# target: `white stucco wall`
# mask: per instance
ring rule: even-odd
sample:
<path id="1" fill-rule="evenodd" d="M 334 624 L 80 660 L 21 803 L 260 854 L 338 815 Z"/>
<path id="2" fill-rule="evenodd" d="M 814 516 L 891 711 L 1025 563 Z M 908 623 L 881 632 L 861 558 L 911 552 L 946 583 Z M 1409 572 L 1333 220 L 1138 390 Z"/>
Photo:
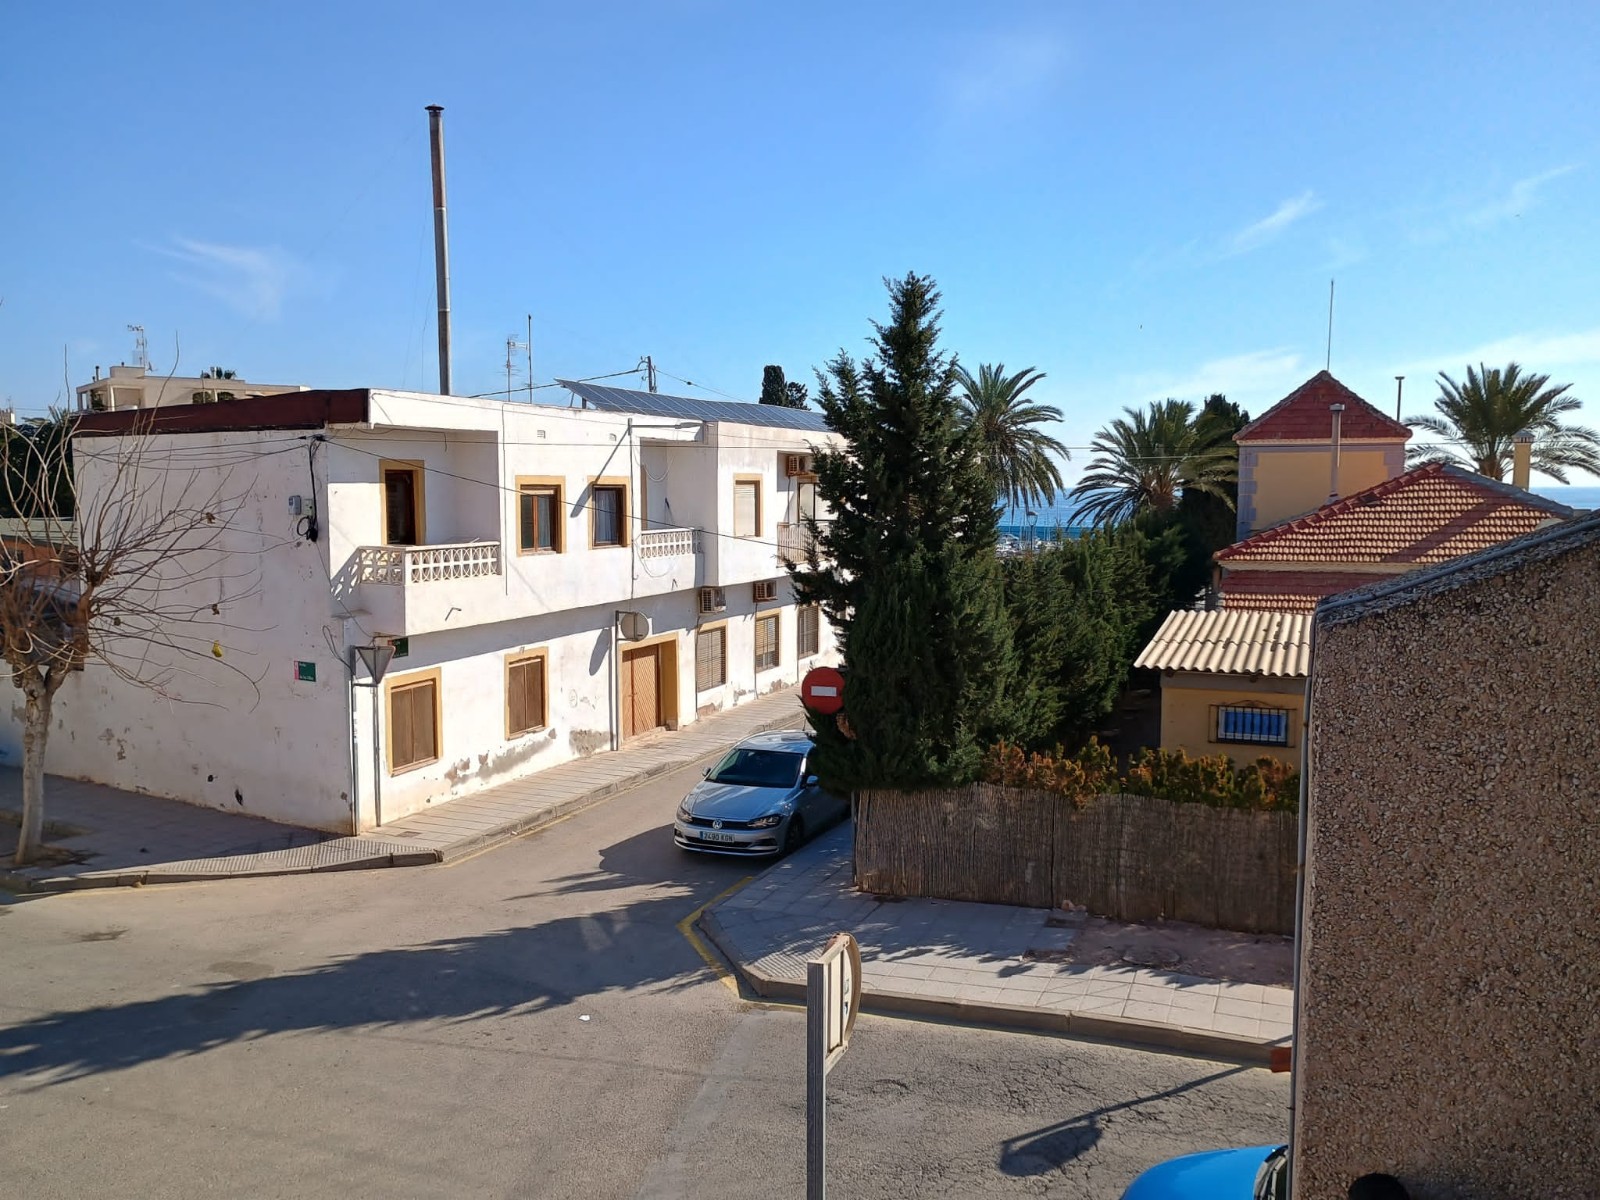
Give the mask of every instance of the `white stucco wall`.
<path id="1" fill-rule="evenodd" d="M 54 705 L 46 769 L 54 773 L 224 809 L 327 828 L 348 825 L 348 715 L 344 669 L 328 641 L 343 647 L 344 629 L 330 616 L 326 542 L 310 543 L 295 535 L 288 497 L 311 492 L 306 442 L 298 432 L 277 431 L 254 434 L 192 434 L 144 439 L 143 468 L 123 495 L 138 493 L 155 505 L 174 505 L 185 488 L 194 501 L 221 492 L 241 499 L 231 553 L 184 587 L 176 579 L 190 564 L 171 558 L 159 566 L 161 627 L 199 651 L 189 656 L 116 629 L 101 629 L 123 667 L 179 698 L 136 686 L 97 661 L 64 681 Z M 107 463 L 124 438 L 79 439 L 75 449 L 85 539 L 106 493 Z M 8 681 L 0 741 L 0 763 L 21 765 L 21 694 Z M 296 661 L 315 663 L 316 682 L 297 682 Z M 197 612 L 197 624 L 174 619 L 186 607 Z M 213 640 L 223 648 L 220 661 L 209 652 Z"/>

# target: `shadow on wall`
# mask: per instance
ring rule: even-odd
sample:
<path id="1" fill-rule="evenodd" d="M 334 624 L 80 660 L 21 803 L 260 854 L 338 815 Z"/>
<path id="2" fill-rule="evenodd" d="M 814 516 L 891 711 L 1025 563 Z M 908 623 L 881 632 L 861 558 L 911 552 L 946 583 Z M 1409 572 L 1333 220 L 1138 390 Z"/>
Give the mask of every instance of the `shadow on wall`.
<path id="1" fill-rule="evenodd" d="M 37 1017 L 0 1029 L 0 1078 L 34 1090 L 105 1072 L 199 1054 L 218 1047 L 282 1033 L 361 1028 L 393 1028 L 440 1020 L 455 1023 L 556 1008 L 594 994 L 645 987 L 685 989 L 708 977 L 708 970 L 686 942 L 672 956 L 637 952 L 644 941 L 659 949 L 661 931 L 682 915 L 686 900 L 680 895 L 647 900 L 612 911 L 558 919 L 542 924 L 358 955 L 289 974 L 273 974 L 265 963 L 217 963 L 212 970 L 230 977 L 178 995 Z"/>

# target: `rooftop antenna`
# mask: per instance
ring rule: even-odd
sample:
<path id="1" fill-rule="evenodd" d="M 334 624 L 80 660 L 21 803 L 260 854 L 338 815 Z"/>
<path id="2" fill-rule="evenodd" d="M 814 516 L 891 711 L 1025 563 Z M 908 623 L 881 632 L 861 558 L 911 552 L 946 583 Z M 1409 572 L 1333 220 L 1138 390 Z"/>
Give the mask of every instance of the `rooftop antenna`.
<path id="1" fill-rule="evenodd" d="M 127 324 L 126 329 L 136 335 L 135 340 L 136 347 L 135 356 L 135 365 L 148 369 L 149 365 L 145 327 L 139 324 Z"/>
<path id="2" fill-rule="evenodd" d="M 533 403 L 532 393 L 534 389 L 532 345 L 532 316 L 527 314 L 527 330 L 525 344 L 527 360 L 527 381 L 528 403 Z"/>
<path id="3" fill-rule="evenodd" d="M 1404 375 L 1397 375 L 1395 378 L 1397 383 L 1396 404 L 1396 420 L 1400 422 L 1401 418 L 1402 391 L 1403 387 Z"/>
<path id="4" fill-rule="evenodd" d="M 513 374 L 516 351 L 529 349 L 527 342 L 518 341 L 513 334 L 506 338 L 506 355 L 505 366 L 507 383 L 506 394 L 507 402 L 511 399 L 514 390 L 513 383 Z M 529 382 L 531 386 L 531 350 L 529 350 Z"/>
<path id="5" fill-rule="evenodd" d="M 1334 303 L 1334 280 L 1330 279 L 1329 311 L 1328 320 L 1327 345 L 1325 365 L 1325 370 L 1331 370 L 1331 342 L 1333 327 Z"/>

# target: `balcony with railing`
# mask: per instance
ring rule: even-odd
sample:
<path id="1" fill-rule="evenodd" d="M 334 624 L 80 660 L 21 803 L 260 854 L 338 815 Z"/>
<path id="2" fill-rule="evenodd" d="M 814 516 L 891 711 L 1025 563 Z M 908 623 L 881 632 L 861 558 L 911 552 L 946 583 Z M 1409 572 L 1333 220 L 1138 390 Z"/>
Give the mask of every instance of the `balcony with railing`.
<path id="1" fill-rule="evenodd" d="M 501 546 L 496 542 L 471 542 L 457 544 L 406 546 L 372 546 L 359 548 L 357 559 L 357 582 L 361 584 L 417 584 L 501 575 Z"/>
<path id="2" fill-rule="evenodd" d="M 691 555 L 700 553 L 700 535 L 698 530 L 683 528 L 648 529 L 637 536 L 636 549 L 639 558 L 646 561 Z"/>
<path id="3" fill-rule="evenodd" d="M 778 525 L 778 543 L 777 556 L 780 561 L 804 562 L 816 540 L 806 525 L 799 523 L 787 523 Z M 826 527 L 826 522 L 819 522 L 819 527 Z"/>
<path id="4" fill-rule="evenodd" d="M 355 550 L 351 571 L 359 609 L 370 615 L 373 631 L 396 636 L 407 636 L 439 630 L 449 625 L 471 625 L 502 618 L 504 592 L 502 550 L 498 542 L 478 541 L 446 544 L 362 546 Z"/>

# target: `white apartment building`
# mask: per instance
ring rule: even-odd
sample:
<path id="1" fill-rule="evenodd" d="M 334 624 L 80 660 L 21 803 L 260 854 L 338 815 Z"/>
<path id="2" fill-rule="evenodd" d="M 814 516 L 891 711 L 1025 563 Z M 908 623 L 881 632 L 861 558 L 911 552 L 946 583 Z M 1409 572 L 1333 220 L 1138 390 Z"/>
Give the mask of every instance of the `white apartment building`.
<path id="1" fill-rule="evenodd" d="M 320 391 L 84 417 L 75 448 L 82 512 L 93 510 L 117 457 L 139 442 L 138 486 L 151 504 L 182 487 L 243 497 L 231 520 L 253 547 L 162 583 L 162 612 L 193 611 L 191 627 L 173 632 L 216 654 L 178 658 L 159 647 L 129 645 L 144 677 L 176 663 L 162 695 L 133 685 L 94 661 L 66 681 L 56 700 L 46 769 L 57 774 L 338 832 L 365 830 L 524 774 L 615 747 L 797 682 L 810 666 L 837 660 L 832 632 L 817 609 L 798 607 L 779 552 L 800 553 L 800 513 L 816 511 L 811 451 L 838 442 L 815 413 L 569 384 L 572 406 L 512 403 L 376 390 Z M 392 648 L 394 656 L 376 687 L 356 648 Z M 21 763 L 20 727 L 14 719 L 0 732 L 0 762 Z"/>
<path id="2" fill-rule="evenodd" d="M 75 389 L 77 411 L 81 413 L 150 408 L 215 402 L 213 398 L 239 398 L 309 391 L 305 385 L 257 384 L 242 380 L 151 374 L 146 366 L 119 364 L 111 367 L 103 378 L 97 367 L 94 380 Z"/>

